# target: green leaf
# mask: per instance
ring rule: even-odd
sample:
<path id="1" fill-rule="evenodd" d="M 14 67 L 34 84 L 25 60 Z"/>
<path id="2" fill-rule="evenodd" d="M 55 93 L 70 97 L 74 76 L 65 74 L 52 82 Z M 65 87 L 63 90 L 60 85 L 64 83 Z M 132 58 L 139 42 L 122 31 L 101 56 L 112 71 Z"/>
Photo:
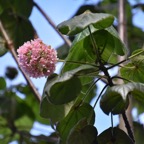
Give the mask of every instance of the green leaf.
<path id="1" fill-rule="evenodd" d="M 69 111 L 71 107 L 72 103 L 67 104 L 63 105 L 55 105 L 49 102 L 49 101 L 45 95 L 46 94 L 43 94 L 42 99 L 40 105 L 40 116 L 44 118 L 50 119 L 52 123 L 55 123 L 59 121 L 65 116 L 66 116 Z"/>
<path id="2" fill-rule="evenodd" d="M 13 42 L 16 49 L 20 46 L 25 42 L 34 38 L 34 33 L 35 35 L 34 29 L 30 21 L 27 19 L 20 16 L 15 15 L 11 14 L 10 15 L 11 11 L 9 9 L 8 11 L 4 11 L 0 16 L 0 18 L 4 27 L 10 38 Z"/>
<path id="3" fill-rule="evenodd" d="M 14 13 L 18 13 L 16 14 L 22 15 L 26 17 L 29 17 L 31 13 L 33 6 L 33 0 L 22 0 L 20 1 L 16 0 L 12 0 L 14 1 L 10 4 L 12 4 Z"/>
<path id="4" fill-rule="evenodd" d="M 60 46 L 57 48 L 57 57 L 60 59 L 65 59 L 67 56 L 69 52 L 69 48 L 70 49 L 68 45 L 66 44 L 64 44 Z"/>
<path id="5" fill-rule="evenodd" d="M 97 138 L 97 131 L 95 127 L 91 125 L 87 125 L 85 126 L 79 127 L 79 125 L 77 125 L 72 129 L 67 141 L 67 144 L 93 144 L 97 142 L 96 140 Z"/>
<path id="6" fill-rule="evenodd" d="M 79 94 L 81 90 L 81 83 L 78 77 L 70 77 L 67 75 L 64 76 L 59 78 L 55 81 L 55 82 L 50 88 L 48 85 L 48 89 L 47 93 L 49 101 L 54 104 L 62 104 L 67 103 L 75 99 Z"/>
<path id="7" fill-rule="evenodd" d="M 115 45 L 114 52 L 114 53 L 122 56 L 123 55 L 127 55 L 128 51 L 128 50 L 125 44 L 124 44 L 119 36 L 118 32 L 117 32 L 113 26 L 107 28 L 104 30 L 107 30 L 113 37 Z"/>
<path id="8" fill-rule="evenodd" d="M 29 18 L 28 17 L 30 16 L 33 6 L 33 0 L 20 0 L 22 1 L 14 0 L 10 0 L 12 1 L 6 0 L 1 0 L 0 3 L 0 7 L 2 8 L 1 10 L 1 14 L 4 10 L 9 9 L 10 9 L 13 14 L 18 15 L 25 17 Z"/>
<path id="9" fill-rule="evenodd" d="M 30 131 L 32 128 L 34 121 L 28 116 L 23 114 L 23 116 L 16 120 L 15 121 L 15 126 L 20 130 L 26 131 Z"/>
<path id="10" fill-rule="evenodd" d="M 78 34 L 79 33 L 89 26 L 89 25 L 93 25 L 95 28 L 99 29 L 103 29 L 108 27 L 112 25 L 114 20 L 114 17 L 113 16 L 109 14 L 99 13 L 92 13 L 89 11 L 87 11 L 82 14 L 71 19 L 63 22 L 57 26 L 58 30 L 63 34 L 69 35 L 69 36 Z"/>
<path id="11" fill-rule="evenodd" d="M 135 82 L 139 82 L 144 83 L 144 74 L 143 76 L 144 72 L 144 55 L 139 55 L 137 56 L 136 56 L 132 59 L 130 63 L 126 64 L 125 66 L 120 69 L 121 76 L 126 79 L 131 80 Z M 136 52 L 135 52 L 133 54 L 134 56 Z M 140 50 L 138 51 L 137 52 L 138 52 L 142 51 Z"/>
<path id="12" fill-rule="evenodd" d="M 133 123 L 134 131 L 134 137 L 135 135 L 136 144 L 141 144 L 142 142 L 143 140 L 144 142 L 143 132 L 144 134 L 144 129 L 143 124 L 137 123 L 139 122 L 135 122 Z"/>
<path id="13" fill-rule="evenodd" d="M 5 43 L 4 39 L 0 36 L 0 57 L 7 53 L 6 43 Z"/>
<path id="14" fill-rule="evenodd" d="M 71 130 L 81 119 L 86 118 L 87 121 L 90 121 L 91 124 L 95 123 L 94 122 L 95 116 L 93 108 L 88 104 L 86 103 L 81 104 L 79 103 L 75 105 L 74 105 L 66 117 L 58 123 L 57 128 L 57 132 L 58 130 L 61 139 L 61 143 L 64 144 L 65 144 L 69 134 Z"/>
<path id="15" fill-rule="evenodd" d="M 4 78 L 2 77 L 0 77 L 0 90 L 2 90 L 6 89 L 6 82 Z"/>
<path id="16" fill-rule="evenodd" d="M 114 114 L 118 114 L 123 112 L 127 107 L 129 102 L 128 99 L 129 94 L 131 94 L 135 100 L 136 100 L 142 103 L 143 105 L 144 101 L 144 84 L 140 83 L 128 83 L 126 84 L 125 84 L 114 86 L 110 88 L 107 89 L 105 93 L 102 97 L 100 103 L 101 103 L 101 107 L 104 112 L 104 113 L 109 114 L 111 111 Z"/>
<path id="17" fill-rule="evenodd" d="M 98 144 L 133 144 L 132 140 L 131 140 L 125 132 L 116 127 L 115 128 L 111 129 L 113 128 L 110 128 L 106 130 L 99 135 L 97 139 L 98 139 Z M 113 138 L 112 135 L 112 130 L 113 132 Z"/>
<path id="18" fill-rule="evenodd" d="M 114 86 L 110 88 L 108 88 L 102 97 L 100 101 L 100 106 L 104 113 L 108 115 L 111 111 L 112 114 L 119 114 L 125 111 L 128 106 L 129 102 L 127 96 L 128 95 L 120 95 L 124 92 L 123 91 L 124 86 L 123 85 L 121 86 Z"/>
<path id="19" fill-rule="evenodd" d="M 117 32 L 116 31 L 112 26 L 108 28 L 101 30 L 96 29 L 92 26 L 90 26 L 93 36 L 96 41 L 97 46 L 99 50 L 100 52 L 101 50 L 101 59 L 106 62 L 109 63 L 116 63 L 117 61 L 117 55 L 124 55 L 126 52 L 127 51 L 125 46 L 121 40 L 120 39 Z M 73 69 L 79 67 L 80 64 L 73 63 L 69 63 L 69 61 L 75 61 L 83 63 L 88 63 L 95 64 L 97 57 L 95 50 L 92 45 L 90 34 L 88 29 L 86 29 L 77 35 L 72 44 L 69 54 L 66 59 L 66 62 L 64 66 L 62 71 L 65 72 Z"/>
<path id="20" fill-rule="evenodd" d="M 92 66 L 87 65 L 83 65 L 79 67 L 78 68 L 64 73 L 59 76 L 57 76 L 50 80 L 48 78 L 48 80 L 44 89 L 44 93 L 46 93 L 49 101 L 54 104 L 62 104 L 67 103 L 73 100 L 80 94 L 82 86 L 80 79 L 79 80 L 78 76 L 83 76 L 90 72 L 96 71 L 96 68 Z"/>

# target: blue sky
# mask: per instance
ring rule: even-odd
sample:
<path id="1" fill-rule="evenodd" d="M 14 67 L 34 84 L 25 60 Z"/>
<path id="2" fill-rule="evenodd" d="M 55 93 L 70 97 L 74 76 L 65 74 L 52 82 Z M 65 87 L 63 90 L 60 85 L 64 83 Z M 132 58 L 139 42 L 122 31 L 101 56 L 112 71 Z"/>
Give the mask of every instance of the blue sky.
<path id="1" fill-rule="evenodd" d="M 35 2 L 39 4 L 47 14 L 53 21 L 56 25 L 63 21 L 68 19 L 71 18 L 79 7 L 80 6 L 86 2 L 86 0 L 65 0 L 61 1 L 57 0 L 58 1 L 50 0 L 35 0 Z M 34 8 L 30 17 L 30 19 L 36 30 L 39 36 L 44 42 L 45 43 L 52 46 L 54 48 L 58 47 L 59 46 L 63 43 L 63 41 L 60 37 L 55 31 L 48 23 L 44 18 L 38 11 L 36 8 Z M 96 109 L 96 127 L 98 128 L 99 132 L 99 133 L 110 126 L 111 126 L 110 121 L 110 117 L 106 116 L 97 106 Z M 3 76 L 5 69 L 6 66 L 13 66 L 17 67 L 14 61 L 9 53 L 4 56 L 5 57 L 0 57 L 1 70 L 0 71 L 0 76 Z M 135 9 L 134 14 L 138 14 L 134 16 L 134 24 L 135 24 L 143 28 L 144 28 L 144 22 L 142 22 L 142 20 L 144 21 L 144 13 L 140 10 L 136 10 Z M 32 79 L 35 85 L 39 90 L 39 91 L 41 94 L 46 80 L 45 78 L 41 78 L 39 79 Z M 8 85 L 15 84 L 22 82 L 26 82 L 21 74 L 19 74 L 15 81 L 8 81 Z M 98 1 L 96 0 L 90 0 L 86 3 L 95 3 Z M 116 117 L 114 119 L 116 125 L 118 122 L 118 117 Z M 60 67 L 60 65 L 58 65 L 56 71 L 58 71 Z M 31 131 L 34 133 L 38 133 L 38 131 Z M 36 123 L 35 127 L 39 126 Z"/>

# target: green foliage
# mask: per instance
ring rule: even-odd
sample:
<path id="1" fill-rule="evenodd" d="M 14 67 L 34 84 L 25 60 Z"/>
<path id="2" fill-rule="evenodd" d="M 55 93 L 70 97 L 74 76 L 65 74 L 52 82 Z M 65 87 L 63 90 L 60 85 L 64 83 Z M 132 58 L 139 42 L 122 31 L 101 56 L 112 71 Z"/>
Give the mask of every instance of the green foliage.
<path id="1" fill-rule="evenodd" d="M 118 114 L 124 112 L 127 108 L 129 103 L 128 98 L 129 100 L 129 96 L 131 96 L 136 100 L 143 103 L 144 101 L 143 102 L 144 96 L 143 97 L 144 93 L 144 84 L 140 83 L 126 83 L 128 84 L 123 84 L 111 87 L 112 88 L 108 88 L 104 95 L 102 96 L 101 103 L 101 107 L 103 111 L 107 114 L 111 113 L 110 112 L 114 114 Z"/>
<path id="2" fill-rule="evenodd" d="M 22 84 L 7 87 L 5 78 L 0 76 L 0 143 L 8 143 L 14 140 L 19 140 L 19 143 L 36 143 L 43 144 L 48 143 L 52 144 L 56 143 L 65 144 L 107 144 L 111 143 L 120 144 L 133 144 L 133 142 L 129 136 L 123 131 L 116 127 L 112 127 L 104 131 L 98 135 L 96 126 L 94 126 L 95 120 L 95 113 L 94 109 L 99 99 L 100 101 L 100 106 L 105 114 L 120 114 L 124 112 L 129 105 L 129 98 L 133 97 L 133 104 L 137 109 L 139 114 L 144 112 L 143 103 L 144 105 L 144 79 L 143 75 L 144 71 L 144 63 L 143 48 L 141 49 L 143 41 L 143 32 L 132 24 L 132 16 L 130 4 L 126 2 L 126 8 L 129 26 L 128 29 L 128 37 L 131 41 L 130 46 L 132 50 L 137 49 L 129 56 L 123 62 L 118 62 L 117 57 L 120 56 L 127 56 L 127 49 L 125 45 L 121 40 L 116 30 L 118 25 L 114 23 L 114 16 L 118 16 L 117 7 L 118 2 L 114 0 L 106 0 L 98 3 L 98 7 L 88 6 L 82 7 L 78 13 L 80 13 L 85 9 L 89 9 L 92 11 L 106 12 L 111 10 L 112 15 L 103 13 L 93 13 L 87 11 L 58 25 L 58 30 L 63 34 L 75 37 L 70 48 L 65 47 L 64 45 L 58 49 L 58 54 L 60 58 L 66 58 L 64 62 L 63 67 L 59 75 L 55 74 L 49 76 L 46 82 L 40 104 L 40 115 L 39 112 L 39 105 L 36 101 L 28 85 Z M 20 1 L 16 0 L 0 0 L 0 19 L 8 35 L 12 41 L 16 49 L 26 41 L 34 38 L 35 31 L 29 19 L 33 6 L 33 0 L 24 0 Z M 33 137 L 29 132 L 36 121 L 42 124 L 51 125 L 56 132 L 48 136 L 41 135 Z M 134 129 L 136 141 L 139 144 L 143 141 L 142 132 L 143 134 L 143 129 L 142 125 L 138 123 L 134 123 Z M 7 45 L 0 32 L 0 56 L 3 56 L 7 51 Z M 124 63 L 120 69 L 121 76 L 111 77 L 109 70 L 114 67 L 118 66 L 122 63 Z M 96 95 L 96 84 L 100 79 L 106 84 L 97 98 Z M 7 78 L 14 79 L 18 73 L 9 69 L 6 73 Z M 125 79 L 124 84 L 118 85 L 114 82 L 114 78 L 121 79 Z M 94 107 L 91 106 L 90 102 L 95 96 L 96 100 Z M 126 126 L 129 131 L 128 125 L 126 122 Z"/>
<path id="3" fill-rule="evenodd" d="M 108 144 L 112 143 L 119 144 L 133 144 L 133 143 L 129 137 L 128 137 L 126 133 L 118 128 L 114 127 L 116 128 L 109 128 L 103 132 L 98 136 L 98 144 Z"/>
<path id="4" fill-rule="evenodd" d="M 58 27 L 59 31 L 63 34 L 70 35 L 75 35 L 80 32 L 82 31 L 90 25 L 92 25 L 97 29 L 103 29 L 108 27 L 111 26 L 114 20 L 114 17 L 111 15 L 107 14 L 104 14 L 100 13 L 102 14 L 94 13 L 96 14 L 89 12 L 91 11 L 85 11 L 84 13 L 69 20 L 65 21 L 58 25 Z"/>
<path id="5" fill-rule="evenodd" d="M 61 138 L 61 143 L 64 143 L 62 144 L 66 143 L 68 137 L 72 128 L 81 120 L 84 118 L 86 118 L 86 119 L 90 124 L 94 124 L 95 115 L 93 109 L 89 104 L 85 103 L 79 103 L 79 102 L 75 104 L 71 109 L 67 116 L 58 123 L 57 130 L 58 131 Z"/>
<path id="6" fill-rule="evenodd" d="M 83 119 L 79 121 L 71 131 L 67 141 L 67 144 L 86 144 L 95 143 L 97 142 L 96 137 L 97 139 L 96 135 L 97 137 L 97 131 L 95 127 L 91 125 L 88 125 L 86 120 L 84 119 Z"/>
<path id="7" fill-rule="evenodd" d="M 132 57 L 130 62 L 126 64 L 122 69 L 121 67 L 120 73 L 121 71 L 121 76 L 126 79 L 131 80 L 135 82 L 142 82 L 143 84 L 144 80 L 144 75 L 143 77 L 144 69 L 144 56 L 143 54 L 144 50 L 142 49 L 138 50 L 137 50 L 133 52 L 131 57 Z M 137 54 L 139 54 L 138 56 L 134 56 Z"/>
<path id="8" fill-rule="evenodd" d="M 0 15 L 0 17 L 1 21 L 9 36 L 13 42 L 16 49 L 20 46 L 25 42 L 34 38 L 34 36 L 35 32 L 33 27 L 31 23 L 28 18 L 31 13 L 33 5 L 33 1 L 31 0 L 24 0 L 20 1 L 14 0 L 11 1 L 7 0 L 1 0 L 0 2 L 0 6 L 2 9 Z"/>

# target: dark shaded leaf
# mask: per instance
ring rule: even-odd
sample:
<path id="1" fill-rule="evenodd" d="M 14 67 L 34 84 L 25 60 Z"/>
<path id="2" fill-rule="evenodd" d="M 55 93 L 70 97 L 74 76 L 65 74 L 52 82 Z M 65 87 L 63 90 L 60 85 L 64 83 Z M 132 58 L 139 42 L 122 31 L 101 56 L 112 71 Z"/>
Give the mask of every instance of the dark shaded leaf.
<path id="1" fill-rule="evenodd" d="M 96 128 L 92 125 L 88 125 L 88 123 L 86 119 L 85 118 L 81 120 L 73 127 L 69 135 L 67 140 L 67 144 L 94 144 L 94 143 L 96 144 L 97 134 L 98 134 Z"/>
<path id="2" fill-rule="evenodd" d="M 93 108 L 88 104 L 86 103 L 82 103 L 84 104 L 77 103 L 77 105 L 74 105 L 66 117 L 58 123 L 57 128 L 57 132 L 58 130 L 61 139 L 61 143 L 64 144 L 65 144 L 69 134 L 71 130 L 80 120 L 84 118 L 92 124 L 94 123 L 95 116 Z"/>
<path id="3" fill-rule="evenodd" d="M 15 15 L 11 12 L 13 11 L 7 10 L 9 11 L 4 11 L 0 16 L 0 18 L 5 29 L 8 34 L 13 42 L 16 49 L 20 46 L 25 42 L 34 38 L 34 29 L 30 21 L 27 19 L 20 16 Z"/>
<path id="4" fill-rule="evenodd" d="M 100 100 L 102 110 L 107 114 L 109 114 L 111 112 L 114 114 L 118 114 L 123 112 L 127 107 L 129 102 L 128 100 L 128 96 L 131 95 L 132 95 L 135 100 L 136 98 L 136 100 L 141 102 L 143 105 L 144 101 L 144 84 L 140 83 L 126 83 L 128 84 L 123 84 L 111 87 L 112 88 L 108 88 L 104 95 L 102 96 L 101 101 Z"/>
<path id="5" fill-rule="evenodd" d="M 6 77 L 10 79 L 11 81 L 12 79 L 13 81 L 14 77 L 15 79 L 18 74 L 18 72 L 16 68 L 14 67 L 9 66 L 7 67 L 6 68 L 6 72 L 5 73 Z"/>
<path id="6" fill-rule="evenodd" d="M 144 136 L 143 135 L 144 131 L 144 127 L 143 124 L 137 123 L 139 122 L 134 122 L 133 124 L 134 130 L 134 134 L 136 142 L 136 144 L 142 144 L 142 143 L 144 140 Z"/>
<path id="7" fill-rule="evenodd" d="M 88 11 L 84 12 L 84 13 L 69 20 L 65 21 L 58 25 L 58 27 L 59 31 L 63 34 L 70 35 L 74 35 L 79 33 L 89 26 L 89 25 L 93 25 L 95 28 L 99 29 L 103 29 L 108 27 L 111 26 L 114 20 L 114 17 L 112 15 L 101 13 L 92 13 L 89 11 Z"/>
<path id="8" fill-rule="evenodd" d="M 0 77 L 0 90 L 4 90 L 6 87 L 6 82 L 4 78 L 2 77 Z"/>
<path id="9" fill-rule="evenodd" d="M 112 88 L 108 88 L 102 97 L 100 101 L 100 106 L 104 113 L 108 115 L 111 111 L 112 114 L 118 114 L 123 112 L 127 109 L 129 102 L 127 96 L 127 95 L 122 96 L 121 93 L 122 91 L 123 93 L 123 87 L 117 86 L 113 86 Z M 118 89 L 117 88 L 121 89 L 121 92 L 116 90 Z"/>
<path id="10" fill-rule="evenodd" d="M 12 13 L 16 15 L 20 15 L 24 17 L 28 17 L 27 18 L 30 16 L 33 6 L 33 0 L 20 0 L 22 1 L 14 0 L 9 0 L 11 1 L 7 0 L 0 0 L 0 7 L 2 8 L 1 11 L 2 12 L 7 9 L 11 9 Z"/>
<path id="11" fill-rule="evenodd" d="M 114 127 L 116 128 L 113 128 L 114 129 L 112 130 L 112 128 L 111 128 L 108 129 L 103 132 L 99 135 L 97 139 L 98 139 L 98 144 L 133 144 L 132 140 L 130 139 L 126 133 L 118 128 Z M 112 136 L 112 131 L 113 131 L 113 137 Z"/>

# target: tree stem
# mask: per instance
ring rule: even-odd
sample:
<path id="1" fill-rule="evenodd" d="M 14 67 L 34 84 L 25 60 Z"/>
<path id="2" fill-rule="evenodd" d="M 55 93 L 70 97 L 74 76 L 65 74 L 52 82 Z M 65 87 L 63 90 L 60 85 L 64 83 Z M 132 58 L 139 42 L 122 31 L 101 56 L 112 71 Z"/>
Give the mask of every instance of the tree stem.
<path id="1" fill-rule="evenodd" d="M 135 143 L 135 141 L 131 127 L 128 120 L 127 116 L 125 112 L 124 113 L 123 111 L 122 116 L 125 123 L 125 126 L 127 129 L 128 134 L 134 143 Z"/>
<path id="2" fill-rule="evenodd" d="M 130 97 L 129 101 L 130 99 L 130 103 L 128 109 L 127 108 L 126 113 L 122 113 L 124 114 L 120 115 L 120 119 L 119 128 L 120 128 L 124 131 L 128 133 L 129 137 L 134 141 L 132 142 L 135 142 L 132 130 L 131 131 L 130 125 L 132 128 L 133 124 L 133 123 L 131 111 L 132 107 L 131 108 L 132 101 Z M 118 25 L 119 33 L 120 37 L 123 42 L 127 45 L 127 32 L 126 28 L 127 30 L 126 23 L 126 15 L 125 11 L 126 1 L 124 0 L 119 0 L 119 27 Z M 118 61 L 120 62 L 125 60 L 125 56 L 121 57 L 118 57 Z M 123 82 L 123 80 L 121 79 L 119 79 L 118 84 L 122 84 Z M 125 127 L 124 125 L 125 122 Z"/>
<path id="3" fill-rule="evenodd" d="M 9 50 L 18 66 L 20 71 L 21 71 L 27 83 L 30 87 L 31 88 L 33 93 L 34 93 L 35 98 L 40 102 L 41 97 L 34 85 L 31 80 L 23 70 L 20 66 L 17 58 L 17 54 L 16 54 L 14 46 L 12 41 L 9 37 L 6 31 L 3 26 L 1 20 L 0 22 L 0 30 L 8 46 Z"/>
<path id="4" fill-rule="evenodd" d="M 37 3 L 33 2 L 34 6 L 37 8 L 47 21 L 53 28 L 64 41 L 70 48 L 71 45 L 71 41 L 62 35 L 57 29 L 55 24 L 54 23 L 43 10 Z"/>

